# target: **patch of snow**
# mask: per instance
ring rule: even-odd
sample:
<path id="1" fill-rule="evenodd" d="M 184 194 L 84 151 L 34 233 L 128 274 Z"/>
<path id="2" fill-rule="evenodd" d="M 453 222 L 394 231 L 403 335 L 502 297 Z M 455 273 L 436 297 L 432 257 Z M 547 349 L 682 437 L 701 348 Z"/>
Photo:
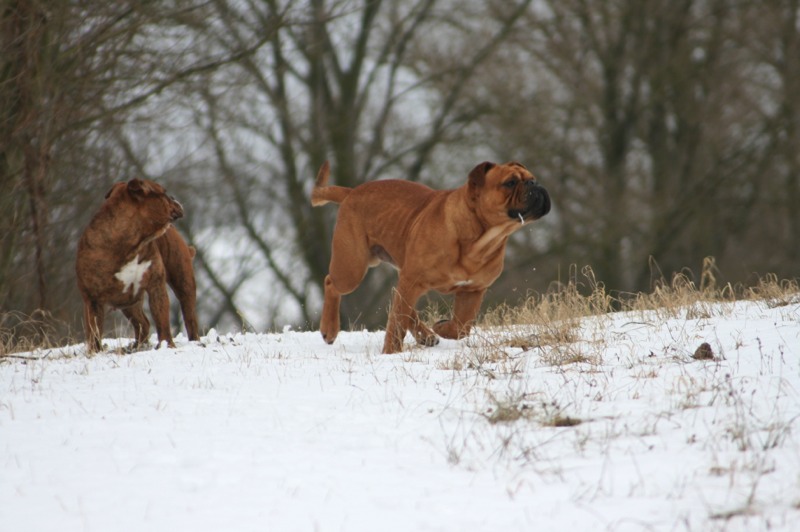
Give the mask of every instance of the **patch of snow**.
<path id="1" fill-rule="evenodd" d="M 323 530 L 328 531 L 730 530 L 800 530 L 800 304 L 775 307 L 749 302 L 663 312 L 613 314 L 582 320 L 574 343 L 549 345 L 538 328 L 521 325 L 503 330 L 476 330 L 464 341 L 443 340 L 434 348 L 414 348 L 409 336 L 404 353 L 382 356 L 383 333 L 343 332 L 331 347 L 317 333 L 286 330 L 281 334 L 209 334 L 196 344 L 179 335 L 176 347 L 121 355 L 108 352 L 87 359 L 83 346 L 30 353 L 31 360 L 7 359 L 0 364 L 0 521 L 4 530 L 27 531 Z M 697 361 L 690 356 L 703 341 L 710 345 L 716 359 Z M 513 421 L 492 422 L 499 408 L 513 408 L 520 416 Z M 580 420 L 578 425 L 558 426 L 557 419 Z"/>

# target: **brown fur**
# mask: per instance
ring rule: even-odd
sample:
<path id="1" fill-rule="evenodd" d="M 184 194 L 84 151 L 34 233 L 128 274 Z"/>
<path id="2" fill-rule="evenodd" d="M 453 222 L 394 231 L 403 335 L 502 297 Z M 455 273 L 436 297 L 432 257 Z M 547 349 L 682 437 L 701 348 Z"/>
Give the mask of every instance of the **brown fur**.
<path id="1" fill-rule="evenodd" d="M 400 352 L 405 334 L 410 331 L 419 343 L 430 346 L 438 343 L 437 334 L 446 338 L 462 338 L 469 333 L 486 290 L 502 272 L 506 240 L 517 229 L 549 212 L 550 200 L 546 190 L 537 184 L 533 175 L 521 164 L 513 162 L 502 165 L 486 162 L 475 167 L 462 187 L 452 190 L 437 191 L 417 183 L 399 180 L 383 180 L 366 183 L 352 189 L 338 186 L 327 186 L 329 167 L 327 162 L 320 168 L 311 197 L 312 205 L 323 205 L 328 202 L 341 203 L 333 236 L 330 268 L 324 282 L 324 300 L 320 328 L 325 341 L 332 344 L 340 330 L 339 311 L 341 296 L 350 293 L 360 284 L 368 269 L 383 261 L 391 263 L 399 270 L 399 278 L 388 320 L 383 353 Z M 430 290 L 455 294 L 454 313 L 452 319 L 434 324 L 433 331 L 419 320 L 415 307 L 418 298 Z"/>
<path id="2" fill-rule="evenodd" d="M 101 341 L 106 307 L 120 309 L 130 321 L 135 330 L 135 346 L 146 344 L 149 336 L 150 325 L 143 311 L 143 295 L 147 292 L 159 342 L 166 341 L 169 347 L 175 347 L 169 326 L 169 301 L 166 288 L 168 282 L 180 301 L 189 339 L 193 341 L 199 338 L 195 311 L 196 288 L 192 264 L 195 250 L 186 244 L 171 223 L 184 215 L 182 206 L 167 194 L 162 186 L 149 180 L 133 179 L 125 183 L 116 183 L 106 195 L 106 199 L 85 230 L 79 241 L 76 264 L 77 283 L 84 303 L 84 324 L 88 353 L 102 349 Z"/>

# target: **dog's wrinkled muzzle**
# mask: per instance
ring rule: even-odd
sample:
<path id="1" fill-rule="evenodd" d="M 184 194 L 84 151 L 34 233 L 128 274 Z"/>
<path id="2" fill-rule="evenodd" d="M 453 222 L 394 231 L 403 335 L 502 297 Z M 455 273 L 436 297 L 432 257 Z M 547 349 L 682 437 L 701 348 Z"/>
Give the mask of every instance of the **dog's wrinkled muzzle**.
<path id="1" fill-rule="evenodd" d="M 515 219 L 519 218 L 522 222 L 530 220 L 536 220 L 548 214 L 551 208 L 551 202 L 550 197 L 546 189 L 533 181 L 527 181 L 524 185 L 524 190 L 522 194 L 522 203 L 525 208 L 508 210 L 509 217 Z"/>

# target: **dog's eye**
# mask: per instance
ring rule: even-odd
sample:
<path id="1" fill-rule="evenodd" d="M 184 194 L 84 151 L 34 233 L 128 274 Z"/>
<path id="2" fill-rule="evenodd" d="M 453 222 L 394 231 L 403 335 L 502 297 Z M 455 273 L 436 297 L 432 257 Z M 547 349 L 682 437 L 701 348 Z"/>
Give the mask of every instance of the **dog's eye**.
<path id="1" fill-rule="evenodd" d="M 507 188 L 512 189 L 518 184 L 518 180 L 516 179 L 511 179 L 502 184 L 504 185 L 503 186 Z"/>

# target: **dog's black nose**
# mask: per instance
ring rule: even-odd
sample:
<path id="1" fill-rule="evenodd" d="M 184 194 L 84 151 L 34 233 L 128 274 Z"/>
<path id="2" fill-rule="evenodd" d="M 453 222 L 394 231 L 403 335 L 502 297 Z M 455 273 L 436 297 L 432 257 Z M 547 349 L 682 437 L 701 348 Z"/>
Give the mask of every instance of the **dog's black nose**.
<path id="1" fill-rule="evenodd" d="M 551 202 L 549 194 L 544 187 L 539 187 L 539 201 L 541 205 L 540 216 L 543 216 L 549 213 L 551 209 Z"/>
<path id="2" fill-rule="evenodd" d="M 538 218 L 542 217 L 549 213 L 551 206 L 549 194 L 545 188 L 533 181 L 528 181 L 526 184 L 526 192 L 528 200 L 529 210 Z"/>

